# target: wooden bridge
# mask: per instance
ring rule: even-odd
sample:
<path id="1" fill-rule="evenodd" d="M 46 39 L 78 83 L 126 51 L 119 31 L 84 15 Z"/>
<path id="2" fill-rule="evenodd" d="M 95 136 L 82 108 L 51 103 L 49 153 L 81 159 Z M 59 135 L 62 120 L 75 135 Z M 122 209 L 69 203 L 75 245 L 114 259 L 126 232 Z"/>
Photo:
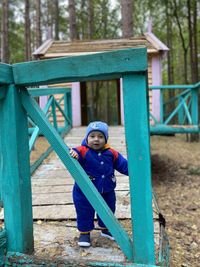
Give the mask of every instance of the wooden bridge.
<path id="1" fill-rule="evenodd" d="M 4 209 L 4 216 L 5 228 L 0 234 L 4 241 L 0 247 L 0 252 L 2 256 L 8 252 L 32 253 L 34 248 L 33 243 L 33 218 L 53 220 L 57 219 L 74 218 L 74 212 L 72 208 L 71 193 L 72 181 L 64 167 L 68 170 L 113 235 L 123 254 L 132 266 L 142 265 L 152 267 L 156 265 L 155 244 L 154 234 L 151 179 L 150 158 L 150 147 L 149 140 L 150 136 L 146 78 L 147 66 L 146 48 L 137 48 L 75 57 L 50 60 L 39 62 L 32 62 L 10 65 L 0 63 L 0 125 L 3 125 L 0 134 L 0 172 L 1 198 Z M 117 193 L 119 199 L 117 217 L 122 218 L 130 218 L 132 231 L 130 235 L 118 221 L 107 206 L 86 174 L 76 160 L 71 157 L 68 150 L 61 137 L 71 128 L 70 113 L 70 97 L 68 92 L 64 92 L 63 101 L 68 104 L 63 110 L 52 95 L 43 113 L 32 96 L 31 87 L 49 84 L 78 81 L 114 79 L 112 78 L 123 78 L 124 111 L 125 115 L 125 133 L 127 151 L 125 149 L 125 141 L 117 139 L 120 135 L 111 128 L 112 140 L 117 140 L 117 145 L 113 144 L 123 154 L 127 154 L 129 165 L 129 180 L 119 175 Z M 32 178 L 32 189 L 30 177 L 29 151 L 34 145 L 35 141 L 40 132 L 46 137 L 51 147 L 42 157 L 41 161 L 48 155 L 53 148 L 60 159 L 62 163 L 55 158 L 55 167 L 53 161 L 37 171 Z M 190 108 L 195 116 L 195 125 L 199 130 L 196 111 L 192 105 L 189 109 L 185 107 L 188 99 L 184 98 L 180 105 L 181 111 L 185 110 L 187 118 L 190 122 Z M 78 128 L 79 137 L 74 133 L 66 138 L 66 143 L 72 146 L 79 144 L 83 135 Z M 58 109 L 65 119 L 64 125 L 58 126 L 55 109 Z M 162 250 L 159 254 L 159 262 L 168 262 L 163 256 L 164 245 L 161 241 Z M 41 162 L 37 161 L 31 168 L 32 174 Z M 32 134 L 28 143 L 28 132 Z M 162 217 L 159 213 L 158 221 L 162 221 Z M 124 133 L 124 128 L 120 128 L 119 132 Z M 108 261 L 103 266 L 111 266 Z M 195 104 L 198 95 L 195 91 Z M 47 119 L 52 116 L 51 124 Z M 94 266 L 101 266 L 97 261 Z M 33 126 L 28 130 L 28 124 Z M 182 115 L 182 122 L 186 121 Z M 117 266 L 124 266 L 123 262 Z M 10 132 L 10 123 L 13 127 Z M 33 215 L 32 212 L 32 199 L 33 201 Z M 170 116 L 166 122 L 170 122 Z M 72 136 L 76 136 L 75 141 Z"/>

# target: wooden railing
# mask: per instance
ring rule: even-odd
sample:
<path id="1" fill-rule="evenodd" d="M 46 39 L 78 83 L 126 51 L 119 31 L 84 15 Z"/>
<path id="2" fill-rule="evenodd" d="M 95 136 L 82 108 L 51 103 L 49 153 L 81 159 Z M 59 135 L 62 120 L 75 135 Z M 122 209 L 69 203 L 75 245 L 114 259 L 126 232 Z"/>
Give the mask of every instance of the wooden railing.
<path id="1" fill-rule="evenodd" d="M 46 117 L 51 123 L 57 131 L 62 137 L 71 129 L 72 125 L 71 97 L 71 89 L 67 88 L 56 87 L 50 88 L 29 88 L 28 91 L 33 98 L 44 96 L 48 96 L 48 100 L 43 110 Z M 30 118 L 28 118 L 29 122 L 29 132 L 30 136 L 29 143 L 29 149 L 30 153 L 32 152 L 36 141 L 38 137 L 42 134 L 38 127 L 34 123 Z M 41 154 L 39 158 L 31 165 L 31 175 L 43 161 L 50 153 L 53 149 L 51 145 L 45 152 Z M 59 99 L 56 99 L 55 95 L 60 95 Z"/>
<path id="2" fill-rule="evenodd" d="M 151 133 L 154 134 L 180 133 L 199 133 L 200 131 L 198 113 L 199 115 L 198 99 L 199 95 L 198 91 L 200 87 L 200 82 L 193 85 L 172 85 L 154 86 L 150 86 L 150 90 L 160 90 L 160 117 L 158 121 L 150 112 L 151 127 L 150 125 Z M 168 97 L 168 100 L 165 100 L 167 92 L 169 95 L 169 90 L 173 90 L 174 92 L 172 99 Z"/>

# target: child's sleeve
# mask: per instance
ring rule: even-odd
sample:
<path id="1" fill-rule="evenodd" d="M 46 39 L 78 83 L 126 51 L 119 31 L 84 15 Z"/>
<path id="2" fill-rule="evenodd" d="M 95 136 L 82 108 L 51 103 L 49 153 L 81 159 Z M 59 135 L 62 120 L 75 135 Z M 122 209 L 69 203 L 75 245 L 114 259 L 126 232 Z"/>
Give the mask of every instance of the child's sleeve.
<path id="1" fill-rule="evenodd" d="M 128 175 L 128 163 L 127 159 L 122 156 L 119 152 L 117 152 L 117 156 L 114 162 L 114 168 L 119 172 L 125 175 Z"/>
<path id="2" fill-rule="evenodd" d="M 77 159 L 82 166 L 84 159 L 84 158 L 86 151 L 85 152 L 85 147 L 81 146 L 73 148 L 72 148 L 76 153 L 77 151 L 78 157 L 78 159 Z"/>
<path id="3" fill-rule="evenodd" d="M 77 159 L 80 164 L 81 164 L 83 160 L 81 152 L 81 147 L 74 147 L 72 148 L 78 155 L 78 159 Z"/>

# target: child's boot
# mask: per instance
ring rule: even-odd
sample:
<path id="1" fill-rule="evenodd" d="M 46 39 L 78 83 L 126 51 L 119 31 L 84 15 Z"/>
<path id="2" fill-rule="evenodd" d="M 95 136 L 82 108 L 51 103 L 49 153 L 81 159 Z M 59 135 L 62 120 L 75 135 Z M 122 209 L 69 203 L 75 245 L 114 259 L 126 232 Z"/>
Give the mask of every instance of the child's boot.
<path id="1" fill-rule="evenodd" d="M 89 247 L 91 244 L 90 237 L 90 233 L 88 232 L 86 233 L 80 233 L 78 244 L 80 247 Z"/>
<path id="2" fill-rule="evenodd" d="M 103 229 L 101 232 L 101 236 L 104 237 L 105 237 L 111 240 L 114 240 L 114 238 L 110 232 L 109 233 L 108 229 Z"/>

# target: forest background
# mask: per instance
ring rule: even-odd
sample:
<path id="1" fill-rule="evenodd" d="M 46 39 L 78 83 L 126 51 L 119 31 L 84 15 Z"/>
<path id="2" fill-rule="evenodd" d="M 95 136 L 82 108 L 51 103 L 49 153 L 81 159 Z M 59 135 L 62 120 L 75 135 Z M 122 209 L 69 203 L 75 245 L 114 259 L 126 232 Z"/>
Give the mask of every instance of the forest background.
<path id="1" fill-rule="evenodd" d="M 1 30 L 0 34 L 1 44 L 0 62 L 11 63 L 33 60 L 32 53 L 45 41 L 51 38 L 57 40 L 72 40 L 76 39 L 81 40 L 111 39 L 125 37 L 140 36 L 144 33 L 151 27 L 154 34 L 163 42 L 168 46 L 170 50 L 163 64 L 163 84 L 182 84 L 195 83 L 199 81 L 199 71 L 200 65 L 198 62 L 200 55 L 200 2 L 196 0 L 123 0 L 75 0 L 1 0 L 1 8 L 0 12 Z"/>

